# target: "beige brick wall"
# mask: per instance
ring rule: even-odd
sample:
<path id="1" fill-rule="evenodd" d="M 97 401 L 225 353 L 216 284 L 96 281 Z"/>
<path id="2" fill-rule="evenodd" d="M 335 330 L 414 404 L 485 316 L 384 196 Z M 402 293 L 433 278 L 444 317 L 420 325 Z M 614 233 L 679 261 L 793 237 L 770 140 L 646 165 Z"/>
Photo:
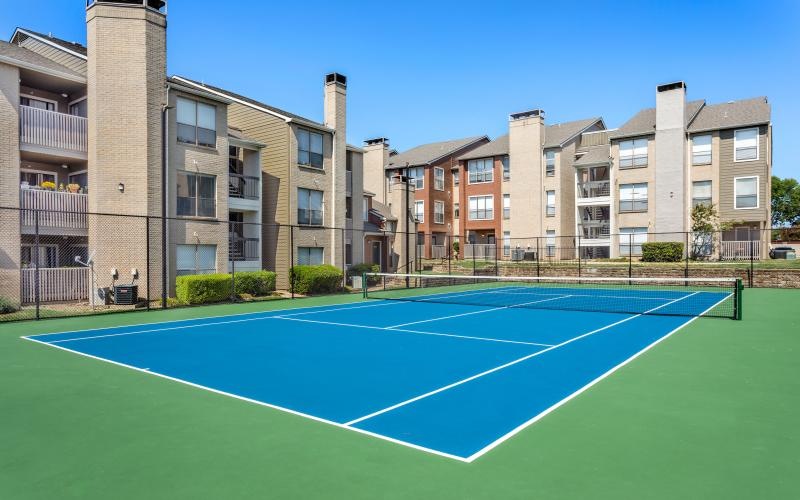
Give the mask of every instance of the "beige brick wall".
<path id="1" fill-rule="evenodd" d="M 0 207 L 19 208 L 19 119 L 18 115 L 19 97 L 19 73 L 18 68 L 0 63 L 0 136 Z M 20 291 L 20 241 L 19 212 L 15 210 L 0 210 L 0 232 L 4 235 L 0 239 L 0 297 L 5 297 L 15 302 L 19 301 Z"/>

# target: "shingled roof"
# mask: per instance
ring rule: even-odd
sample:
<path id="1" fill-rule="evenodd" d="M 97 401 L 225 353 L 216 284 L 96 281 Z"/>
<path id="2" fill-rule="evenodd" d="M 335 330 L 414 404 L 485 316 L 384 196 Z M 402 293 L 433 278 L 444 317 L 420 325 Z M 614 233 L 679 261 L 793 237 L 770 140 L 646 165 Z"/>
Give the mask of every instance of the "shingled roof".
<path id="1" fill-rule="evenodd" d="M 180 76 L 174 76 L 176 80 L 193 85 L 199 88 L 205 89 L 224 96 L 232 100 L 237 101 L 267 110 L 275 114 L 289 119 L 298 123 L 317 128 L 330 129 L 323 124 L 315 121 L 289 112 L 281 109 L 233 92 L 228 90 L 184 77 Z"/>
<path id="2" fill-rule="evenodd" d="M 427 165 L 441 158 L 458 152 L 459 150 L 483 140 L 488 140 L 488 136 L 476 136 L 459 139 L 424 144 L 390 157 L 386 169 L 410 166 L 420 166 Z"/>
<path id="3" fill-rule="evenodd" d="M 688 127 L 689 132 L 697 132 L 765 124 L 770 122 L 771 116 L 771 108 L 766 97 L 758 97 L 749 99 L 729 102 L 721 104 L 707 105 L 703 107 Z"/>
<path id="4" fill-rule="evenodd" d="M 610 145 L 606 144 L 591 146 L 585 150 L 585 152 L 579 159 L 574 162 L 574 167 L 586 167 L 609 164 L 610 162 Z"/>
<path id="5" fill-rule="evenodd" d="M 640 111 L 624 124 L 615 131 L 609 134 L 610 139 L 616 139 L 651 134 L 655 133 L 656 121 L 656 108 L 647 108 Z M 702 100 L 691 101 L 686 103 L 685 107 L 686 125 L 688 125 L 697 114 L 706 102 Z"/>
<path id="6" fill-rule="evenodd" d="M 497 156 L 501 156 L 509 154 L 509 135 L 504 135 L 490 142 L 472 150 L 458 158 L 458 160 L 465 160 L 481 158 L 485 158 Z"/>
<path id="7" fill-rule="evenodd" d="M 568 142 L 599 121 L 602 122 L 602 118 L 597 117 L 549 125 L 545 127 L 545 136 L 543 148 L 562 147 Z"/>

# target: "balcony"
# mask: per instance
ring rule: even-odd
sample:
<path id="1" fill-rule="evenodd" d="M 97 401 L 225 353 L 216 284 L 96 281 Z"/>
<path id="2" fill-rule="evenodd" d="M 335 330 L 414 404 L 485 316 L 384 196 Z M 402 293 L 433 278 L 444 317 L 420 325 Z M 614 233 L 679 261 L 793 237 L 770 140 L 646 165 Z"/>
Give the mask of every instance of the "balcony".
<path id="1" fill-rule="evenodd" d="M 79 159 L 87 159 L 88 141 L 87 137 L 88 125 L 88 120 L 82 117 L 20 105 L 20 143 L 23 150 L 39 153 L 51 154 L 61 157 Z"/>
<path id="2" fill-rule="evenodd" d="M 88 206 L 88 195 L 35 189 L 20 189 L 20 210 L 22 233 L 32 234 L 37 231 L 41 234 L 55 234 L 80 236 L 87 234 L 88 226 L 87 216 Z"/>
<path id="3" fill-rule="evenodd" d="M 232 234 L 229 237 L 229 261 L 237 262 L 248 261 L 256 261 L 260 260 L 260 238 L 247 238 Z"/>
<path id="4" fill-rule="evenodd" d="M 608 130 L 600 130 L 602 131 L 588 132 L 584 133 L 581 135 L 579 148 L 587 148 L 593 146 L 603 145 L 609 143 Z"/>
<path id="5" fill-rule="evenodd" d="M 590 181 L 577 183 L 577 195 L 579 199 L 589 199 L 606 197 L 610 196 L 610 180 L 600 180 L 598 181 Z"/>
<path id="6" fill-rule="evenodd" d="M 229 196 L 233 198 L 251 200 L 258 200 L 260 197 L 260 177 L 248 176 L 231 173 L 229 175 Z"/>
<path id="7" fill-rule="evenodd" d="M 21 289 L 22 295 L 21 300 L 23 304 L 32 304 L 36 302 L 37 292 L 37 278 L 39 302 L 58 302 L 88 300 L 91 286 L 89 268 L 83 267 L 75 267 L 73 268 L 29 268 L 21 270 Z"/>
<path id="8" fill-rule="evenodd" d="M 609 240 L 610 236 L 610 222 L 607 220 L 588 220 L 584 219 L 579 222 L 579 233 L 582 239 L 583 240 Z M 582 245 L 585 244 L 582 240 Z"/>
<path id="9" fill-rule="evenodd" d="M 496 258 L 496 251 L 497 247 L 496 244 L 464 244 L 464 259 L 487 259 L 492 260 Z"/>
<path id="10" fill-rule="evenodd" d="M 721 241 L 721 260 L 729 261 L 742 260 L 759 260 L 761 257 L 761 242 L 757 240 L 751 241 Z"/>

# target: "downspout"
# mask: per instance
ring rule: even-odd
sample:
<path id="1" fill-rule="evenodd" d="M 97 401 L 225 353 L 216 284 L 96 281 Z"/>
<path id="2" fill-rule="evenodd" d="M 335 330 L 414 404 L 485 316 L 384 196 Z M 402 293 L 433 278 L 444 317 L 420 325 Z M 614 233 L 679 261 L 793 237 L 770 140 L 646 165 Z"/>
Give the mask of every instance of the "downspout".
<path id="1" fill-rule="evenodd" d="M 162 240 L 161 251 L 162 267 L 161 271 L 162 275 L 162 295 L 161 300 L 163 309 L 167 309 L 168 285 L 168 275 L 169 267 L 167 257 L 168 238 L 167 223 L 167 216 L 168 212 L 167 208 L 168 198 L 167 194 L 168 186 L 168 146 L 169 142 L 168 113 L 171 108 L 168 103 L 162 106 L 161 115 L 162 136 L 161 181 L 162 185 L 161 194 L 161 230 Z M 169 99 L 169 95 L 171 87 L 168 83 L 166 88 L 167 102 Z"/>

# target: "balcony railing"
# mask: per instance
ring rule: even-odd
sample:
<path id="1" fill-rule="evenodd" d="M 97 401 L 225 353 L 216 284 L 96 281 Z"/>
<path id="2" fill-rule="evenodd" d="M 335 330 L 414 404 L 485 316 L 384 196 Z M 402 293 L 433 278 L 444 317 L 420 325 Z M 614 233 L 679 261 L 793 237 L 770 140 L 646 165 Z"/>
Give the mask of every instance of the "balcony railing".
<path id="1" fill-rule="evenodd" d="M 582 238 L 591 239 L 606 239 L 610 237 L 610 221 L 604 221 L 584 220 L 580 222 L 580 233 Z"/>
<path id="2" fill-rule="evenodd" d="M 229 196 L 233 198 L 256 200 L 260 198 L 260 178 L 231 173 L 229 175 Z"/>
<path id="3" fill-rule="evenodd" d="M 591 198 L 606 197 L 610 196 L 610 180 L 602 180 L 600 181 L 590 181 L 578 183 L 577 188 L 577 194 L 579 198 Z"/>
<path id="4" fill-rule="evenodd" d="M 756 240 L 757 241 L 721 241 L 721 254 L 722 260 L 758 260 L 761 256 L 761 242 Z"/>
<path id="5" fill-rule="evenodd" d="M 260 238 L 245 238 L 234 235 L 230 235 L 229 240 L 229 261 L 243 261 L 260 260 Z"/>
<path id="6" fill-rule="evenodd" d="M 589 132 L 582 134 L 580 141 L 580 148 L 583 148 L 600 145 L 607 144 L 609 143 L 608 134 L 608 130 L 603 130 L 601 131 Z"/>
<path id="7" fill-rule="evenodd" d="M 431 245 L 431 253 L 432 251 L 431 257 L 434 259 L 442 259 L 447 258 L 447 245 Z"/>
<path id="8" fill-rule="evenodd" d="M 496 244 L 464 244 L 464 258 L 469 259 L 473 258 L 480 259 L 494 259 L 496 256 Z"/>
<path id="9" fill-rule="evenodd" d="M 88 149 L 87 133 L 88 127 L 86 118 L 77 116 L 20 105 L 20 143 L 80 153 L 86 153 Z"/>
<path id="10" fill-rule="evenodd" d="M 38 293 L 40 302 L 54 302 L 88 300 L 90 285 L 89 269 L 84 267 L 75 267 L 73 268 L 38 268 Z M 37 269 L 33 268 L 21 269 L 21 279 L 22 303 L 27 304 L 36 303 Z"/>
<path id="11" fill-rule="evenodd" d="M 34 227 L 38 224 L 39 228 L 82 229 L 88 229 L 87 217 L 88 205 L 88 195 L 63 192 L 32 189 L 20 189 L 21 226 Z"/>

